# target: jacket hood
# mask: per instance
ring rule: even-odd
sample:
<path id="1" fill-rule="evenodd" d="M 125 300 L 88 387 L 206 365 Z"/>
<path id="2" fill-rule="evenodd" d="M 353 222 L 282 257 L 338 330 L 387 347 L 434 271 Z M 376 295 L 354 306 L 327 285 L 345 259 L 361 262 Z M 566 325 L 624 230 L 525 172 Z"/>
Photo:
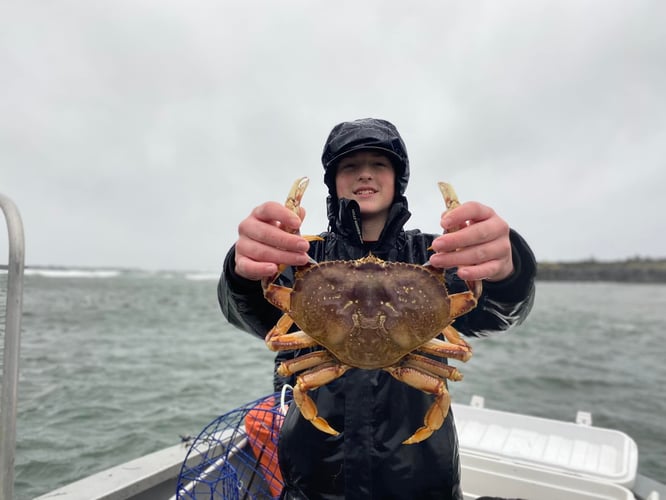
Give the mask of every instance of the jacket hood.
<path id="1" fill-rule="evenodd" d="M 407 202 L 404 195 L 409 179 L 409 161 L 405 145 L 396 127 L 391 123 L 385 120 L 373 118 L 367 118 L 346 122 L 342 122 L 334 127 L 327 138 L 322 155 L 322 163 L 325 171 L 324 180 L 329 192 L 327 203 L 327 209 L 329 221 L 335 219 L 338 213 L 338 200 L 335 183 L 335 175 L 338 163 L 341 158 L 350 153 L 363 150 L 377 150 L 386 154 L 392 161 L 395 170 L 396 184 L 396 200 Z"/>

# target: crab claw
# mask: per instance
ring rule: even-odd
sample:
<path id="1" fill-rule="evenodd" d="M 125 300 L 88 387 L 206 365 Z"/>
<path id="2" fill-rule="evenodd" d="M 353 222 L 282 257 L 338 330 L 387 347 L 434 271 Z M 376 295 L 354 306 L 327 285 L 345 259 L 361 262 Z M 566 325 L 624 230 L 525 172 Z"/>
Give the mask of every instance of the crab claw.
<path id="1" fill-rule="evenodd" d="M 439 189 L 443 197 L 448 211 L 452 210 L 461 205 L 454 189 L 451 184 L 444 182 L 438 182 Z M 482 283 L 479 279 L 475 281 L 467 281 L 465 282 L 469 290 L 471 290 L 475 298 L 479 298 L 482 292 Z M 460 226 L 449 229 L 449 232 L 453 232 L 462 228 L 464 226 Z"/>
<path id="2" fill-rule="evenodd" d="M 459 206 L 460 204 L 456 193 L 454 189 L 451 184 L 444 182 L 438 182 L 438 186 L 444 198 L 445 203 L 448 210 L 450 210 Z"/>
<path id="3" fill-rule="evenodd" d="M 294 182 L 290 190 L 284 205 L 288 209 L 298 216 L 300 219 L 300 205 L 304 194 L 309 182 L 309 177 L 301 177 Z M 276 273 L 273 276 L 262 278 L 262 287 L 265 292 L 275 280 L 288 267 L 285 265 L 279 265 Z M 300 229 L 294 229 L 283 227 L 285 231 L 291 234 L 298 234 Z M 304 238 L 309 241 L 320 239 L 323 239 L 316 236 L 305 236 Z"/>
<path id="4" fill-rule="evenodd" d="M 295 214 L 300 217 L 300 206 L 302 198 L 309 183 L 309 177 L 301 177 L 295 181 L 289 193 L 285 203 L 285 207 L 292 211 Z M 293 231 L 294 233 L 297 231 Z"/>

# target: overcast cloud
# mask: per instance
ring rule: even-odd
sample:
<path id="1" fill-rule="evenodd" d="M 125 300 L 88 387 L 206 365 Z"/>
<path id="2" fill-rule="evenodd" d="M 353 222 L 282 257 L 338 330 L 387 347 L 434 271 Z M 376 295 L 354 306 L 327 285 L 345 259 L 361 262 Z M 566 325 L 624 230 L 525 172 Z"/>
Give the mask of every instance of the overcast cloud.
<path id="1" fill-rule="evenodd" d="M 256 204 L 271 199 L 282 201 L 294 179 L 305 174 L 313 178 L 303 203 L 309 211 L 303 232 L 320 232 L 326 225 L 320 154 L 326 134 L 340 121 L 372 116 L 395 122 L 407 144 L 413 171 L 407 195 L 413 216 L 407 225 L 436 233 L 442 205 L 435 182 L 452 182 L 462 200 L 474 199 L 491 206 L 530 242 L 539 260 L 618 259 L 635 256 L 666 257 L 666 1 L 421 1 L 214 1 L 114 0 L 31 1 L 7 3 L 0 10 L 0 191 L 17 203 L 25 225 L 27 264 L 219 271 L 227 248 L 235 241 L 237 224 Z M 6 252 L 6 236 L 1 236 L 0 251 Z"/>

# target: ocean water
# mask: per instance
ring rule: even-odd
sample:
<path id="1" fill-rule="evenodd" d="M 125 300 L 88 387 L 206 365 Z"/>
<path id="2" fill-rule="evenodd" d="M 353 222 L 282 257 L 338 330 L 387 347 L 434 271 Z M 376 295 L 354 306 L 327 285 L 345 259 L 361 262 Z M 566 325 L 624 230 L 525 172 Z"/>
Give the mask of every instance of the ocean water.
<path id="1" fill-rule="evenodd" d="M 272 390 L 272 355 L 260 340 L 234 329 L 224 320 L 216 301 L 216 276 L 179 273 L 122 271 L 33 271 L 26 275 L 17 428 L 16 499 L 29 499 L 87 475 L 179 442 L 181 435 L 195 435 L 220 414 Z M 486 407 L 572 421 L 578 409 L 592 412 L 594 426 L 616 428 L 632 436 L 639 446 L 639 471 L 655 479 L 666 480 L 666 394 L 662 387 L 666 378 L 666 285 L 538 282 L 536 306 L 526 322 L 508 333 L 472 341 L 475 355 L 467 364 L 456 363 L 466 376 L 462 382 L 449 384 L 453 400 L 466 403 L 474 393 L 485 397 Z M 0 275 L 2 286 L 7 276 Z"/>

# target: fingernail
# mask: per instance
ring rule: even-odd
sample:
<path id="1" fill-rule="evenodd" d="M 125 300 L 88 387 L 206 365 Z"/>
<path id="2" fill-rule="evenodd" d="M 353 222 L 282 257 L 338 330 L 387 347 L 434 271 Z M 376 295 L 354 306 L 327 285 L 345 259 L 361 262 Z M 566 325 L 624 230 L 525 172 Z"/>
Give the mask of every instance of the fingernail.
<path id="1" fill-rule="evenodd" d="M 452 221 L 450 217 L 444 217 L 442 221 L 442 225 L 445 230 L 445 231 L 449 231 L 452 229 L 453 225 Z"/>
<path id="2" fill-rule="evenodd" d="M 299 251 L 306 252 L 309 250 L 309 244 L 307 241 L 303 240 L 298 242 L 297 248 Z"/>
<path id="3" fill-rule="evenodd" d="M 436 244 L 436 251 L 442 252 L 447 251 L 447 245 L 449 238 L 446 236 L 447 232 L 446 229 L 443 234 L 437 238 L 436 242 L 433 242 L 433 243 L 434 248 Z"/>

